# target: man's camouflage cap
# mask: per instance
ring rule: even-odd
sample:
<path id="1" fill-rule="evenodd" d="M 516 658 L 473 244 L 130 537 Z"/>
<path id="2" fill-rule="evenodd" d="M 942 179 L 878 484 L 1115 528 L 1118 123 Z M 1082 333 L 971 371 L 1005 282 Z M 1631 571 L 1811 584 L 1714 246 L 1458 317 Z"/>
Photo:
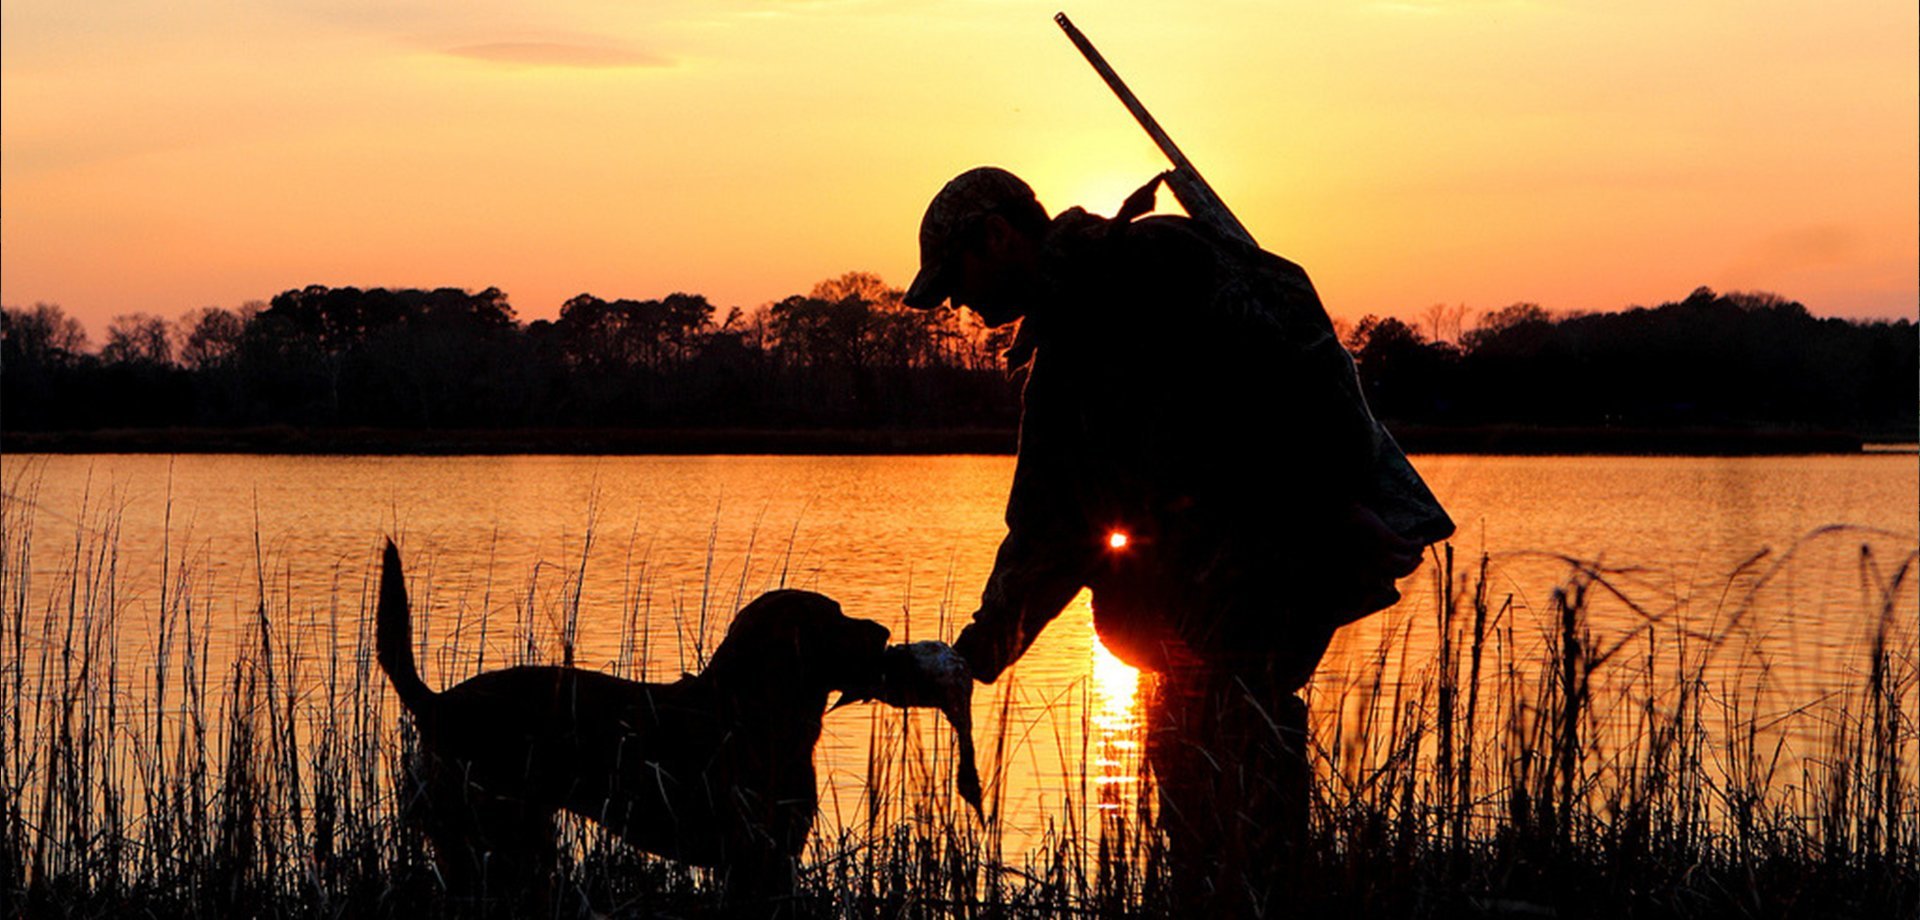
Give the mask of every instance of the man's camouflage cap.
<path id="1" fill-rule="evenodd" d="M 956 235 L 985 215 L 1007 211 L 1020 206 L 1038 208 L 1037 198 L 1027 183 L 1006 170 L 997 167 L 983 166 L 966 171 L 948 182 L 931 200 L 919 229 L 920 269 L 903 299 L 907 306 L 923 309 L 936 307 L 950 296 L 958 268 L 959 252 Z"/>

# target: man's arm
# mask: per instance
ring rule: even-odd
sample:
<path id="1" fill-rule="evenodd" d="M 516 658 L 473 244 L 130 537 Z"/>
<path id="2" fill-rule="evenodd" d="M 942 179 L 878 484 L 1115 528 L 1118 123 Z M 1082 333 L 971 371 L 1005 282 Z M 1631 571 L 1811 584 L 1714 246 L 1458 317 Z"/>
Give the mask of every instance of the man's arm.
<path id="1" fill-rule="evenodd" d="M 1057 405 L 1043 356 L 1036 357 L 1026 386 L 1018 458 L 1005 517 L 1007 529 L 982 596 L 981 606 L 953 644 L 977 680 L 990 683 L 1027 650 L 1040 632 L 1082 588 L 1099 552 L 1088 524 L 1073 469 L 1074 416 L 1066 405 Z"/>
<path id="2" fill-rule="evenodd" d="M 963 629 L 953 646 L 976 679 L 989 684 L 1029 648 L 1039 633 L 1083 587 L 1085 566 L 1017 533 L 1010 533 L 1001 546 L 973 622 Z"/>

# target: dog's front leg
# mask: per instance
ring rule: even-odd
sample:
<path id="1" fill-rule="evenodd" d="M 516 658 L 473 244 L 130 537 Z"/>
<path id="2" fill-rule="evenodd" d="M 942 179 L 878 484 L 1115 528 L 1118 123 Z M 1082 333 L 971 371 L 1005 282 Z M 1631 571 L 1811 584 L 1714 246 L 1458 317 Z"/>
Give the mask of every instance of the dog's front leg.
<path id="1" fill-rule="evenodd" d="M 721 868 L 721 904 L 726 917 L 791 918 L 809 916 L 808 912 L 801 910 L 796 899 L 796 863 L 793 857 L 774 848 L 762 845 L 740 853 Z"/>

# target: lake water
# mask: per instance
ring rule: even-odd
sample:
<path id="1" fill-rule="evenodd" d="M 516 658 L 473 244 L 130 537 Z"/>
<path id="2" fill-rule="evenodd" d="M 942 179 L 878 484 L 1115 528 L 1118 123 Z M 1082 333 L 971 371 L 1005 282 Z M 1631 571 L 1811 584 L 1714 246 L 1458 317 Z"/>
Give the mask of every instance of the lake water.
<path id="1" fill-rule="evenodd" d="M 569 610 L 577 609 L 576 664 L 611 668 L 625 656 L 638 676 L 667 680 L 692 667 L 742 601 L 778 585 L 816 590 L 893 629 L 896 640 L 952 636 L 971 613 L 1003 529 L 999 519 L 1013 464 L 1010 457 L 516 457 L 6 456 L 0 462 L 11 528 L 32 528 L 28 616 L 58 609 L 80 546 L 112 545 L 119 666 L 130 675 L 152 656 L 165 564 L 191 573 L 166 589 L 200 598 L 217 659 L 244 641 L 262 595 L 314 661 L 350 652 L 382 539 L 395 534 L 407 560 L 428 683 L 440 686 L 528 654 L 556 661 Z M 1904 453 L 1773 458 L 1419 456 L 1415 462 L 1461 526 L 1453 541 L 1463 573 L 1487 553 L 1496 604 L 1510 597 L 1505 655 L 1526 660 L 1550 641 L 1550 599 L 1578 559 L 1601 567 L 1626 601 L 1596 589 L 1589 622 L 1601 645 L 1626 637 L 1635 656 L 1670 654 L 1671 642 L 1646 652 L 1638 644 L 1648 618 L 1675 634 L 1732 637 L 1706 674 L 1785 713 L 1841 699 L 1860 684 L 1882 604 L 1876 586 L 1920 545 L 1920 461 Z M 1064 810 L 1127 807 L 1136 764 L 1139 678 L 1096 647 L 1084 594 L 1051 626 L 1005 681 L 975 696 L 984 756 L 1002 734 L 1002 824 L 1012 835 L 1034 835 Z M 1383 671 L 1390 687 L 1419 683 L 1433 655 L 1437 601 L 1431 562 L 1401 585 L 1406 598 L 1393 610 L 1342 631 L 1311 692 L 1317 721 L 1352 712 L 1356 691 Z M 912 729 L 938 739 L 930 717 L 899 718 L 868 705 L 831 713 L 817 759 L 826 788 L 824 824 L 856 822 L 875 735 Z M 1911 578 L 1894 593 L 1895 641 L 1912 642 L 1917 607 Z M 1813 727 L 1787 730 L 1788 757 L 1810 756 L 1820 740 Z M 124 705 L 139 708 L 137 680 Z"/>

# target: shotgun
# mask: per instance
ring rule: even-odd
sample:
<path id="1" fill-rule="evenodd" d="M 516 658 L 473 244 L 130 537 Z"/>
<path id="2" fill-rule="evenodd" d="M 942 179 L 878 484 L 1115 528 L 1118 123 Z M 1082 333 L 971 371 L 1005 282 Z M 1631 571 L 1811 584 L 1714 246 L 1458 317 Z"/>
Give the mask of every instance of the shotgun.
<path id="1" fill-rule="evenodd" d="M 1350 356 L 1340 349 L 1350 376 L 1354 400 L 1375 432 L 1373 483 L 1374 495 L 1364 504 L 1401 538 L 1423 545 L 1436 543 L 1453 533 L 1456 527 L 1388 431 L 1368 411 Z M 1190 217 L 1225 238 L 1238 240 L 1257 250 L 1257 243 L 1085 36 L 1060 12 L 1054 20 L 1175 167 L 1156 179 L 1165 182 Z M 1296 306 L 1309 304 L 1328 343 L 1340 350 L 1325 313 L 1303 271 L 1287 262 L 1303 287 L 1304 298 L 1287 301 Z"/>
<path id="2" fill-rule="evenodd" d="M 1172 162 L 1174 168 L 1162 174 L 1161 178 L 1190 217 L 1208 226 L 1221 235 L 1238 240 L 1257 248 L 1255 240 L 1088 39 L 1063 12 L 1055 14 L 1054 20 L 1168 159 Z"/>

